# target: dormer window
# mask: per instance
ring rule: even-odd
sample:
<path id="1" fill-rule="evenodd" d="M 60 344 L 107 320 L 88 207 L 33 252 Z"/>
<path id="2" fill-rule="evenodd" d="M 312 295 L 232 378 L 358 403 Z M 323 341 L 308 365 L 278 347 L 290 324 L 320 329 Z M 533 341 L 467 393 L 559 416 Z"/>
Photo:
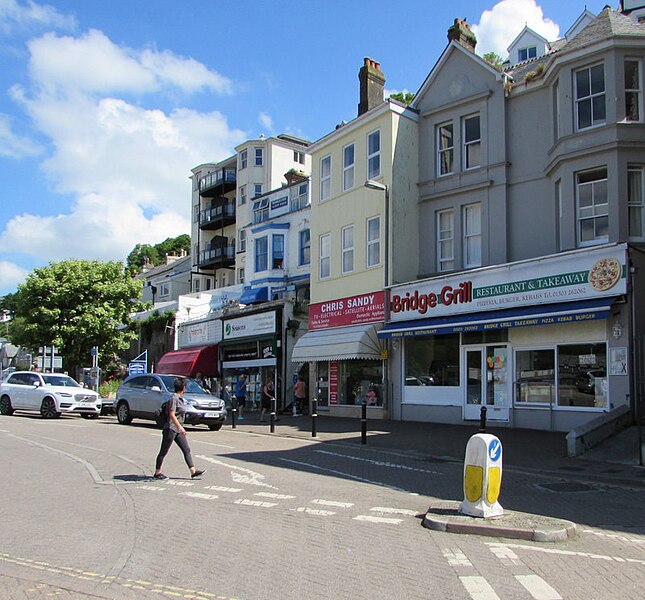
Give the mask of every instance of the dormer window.
<path id="1" fill-rule="evenodd" d="M 523 48 L 518 50 L 518 62 L 524 62 L 531 59 L 536 58 L 537 54 L 537 46 L 530 46 L 532 47 Z"/>

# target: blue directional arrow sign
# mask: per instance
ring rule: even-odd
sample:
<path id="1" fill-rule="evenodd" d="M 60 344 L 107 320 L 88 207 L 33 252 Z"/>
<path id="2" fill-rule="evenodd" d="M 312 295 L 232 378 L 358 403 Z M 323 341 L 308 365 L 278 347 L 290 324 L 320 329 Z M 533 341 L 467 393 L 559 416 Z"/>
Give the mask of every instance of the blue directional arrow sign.
<path id="1" fill-rule="evenodd" d="M 500 440 L 495 439 L 490 442 L 488 449 L 489 458 L 494 462 L 500 460 L 502 450 L 502 446 Z"/>

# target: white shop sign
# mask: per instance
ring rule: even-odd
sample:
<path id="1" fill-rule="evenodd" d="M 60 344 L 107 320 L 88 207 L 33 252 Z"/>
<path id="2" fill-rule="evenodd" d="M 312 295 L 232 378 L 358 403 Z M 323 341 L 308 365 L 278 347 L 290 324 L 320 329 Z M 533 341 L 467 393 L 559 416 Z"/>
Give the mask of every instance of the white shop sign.
<path id="1" fill-rule="evenodd" d="M 269 312 L 250 315 L 224 321 L 223 336 L 223 340 L 230 340 L 254 336 L 275 334 L 276 330 L 276 311 Z"/>

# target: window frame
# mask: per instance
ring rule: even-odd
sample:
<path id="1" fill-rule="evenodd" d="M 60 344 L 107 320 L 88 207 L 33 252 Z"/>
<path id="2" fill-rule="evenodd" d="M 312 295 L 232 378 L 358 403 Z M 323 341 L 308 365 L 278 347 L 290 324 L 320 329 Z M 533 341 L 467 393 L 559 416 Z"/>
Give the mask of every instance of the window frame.
<path id="1" fill-rule="evenodd" d="M 253 198 L 256 198 L 262 195 L 263 191 L 263 185 L 260 183 L 254 183 L 254 194 Z"/>
<path id="2" fill-rule="evenodd" d="M 382 263 L 381 241 L 382 237 L 381 230 L 381 215 L 377 215 L 366 219 L 366 268 L 374 268 L 380 266 Z M 377 246 L 378 257 L 378 261 L 372 264 L 370 258 L 370 251 L 373 246 Z M 378 234 L 376 238 L 370 238 L 370 224 L 375 221 L 379 224 L 375 229 Z"/>
<path id="3" fill-rule="evenodd" d="M 341 228 L 341 273 L 344 275 L 354 272 L 355 268 L 355 244 L 354 225 L 351 224 Z M 350 265 L 346 265 L 346 260 L 352 264 Z"/>
<path id="4" fill-rule="evenodd" d="M 246 252 L 247 235 L 246 237 L 247 233 L 245 229 L 240 229 L 238 233 L 238 251 L 239 253 Z"/>
<path id="5" fill-rule="evenodd" d="M 343 147 L 343 192 L 352 189 L 355 185 L 355 145 L 353 142 Z M 348 163 L 347 158 L 347 153 L 350 148 L 351 150 L 351 163 Z M 352 183 L 348 184 L 347 180 L 350 175 Z"/>
<path id="6" fill-rule="evenodd" d="M 606 124 L 606 79 L 605 75 L 604 62 L 598 62 L 580 69 L 576 69 L 573 73 L 574 79 L 574 85 L 575 119 L 576 131 L 583 131 L 602 126 Z M 603 80 L 603 88 L 602 92 L 592 92 L 592 70 L 600 66 L 602 68 Z M 587 72 L 588 76 L 589 94 L 584 96 L 579 96 L 578 83 L 578 74 Z M 590 125 L 582 127 L 580 124 L 580 108 L 582 104 L 589 102 Z M 603 96 L 603 103 L 604 115 L 602 120 L 595 121 L 594 116 L 594 100 Z"/>
<path id="7" fill-rule="evenodd" d="M 445 121 L 447 122 L 439 123 L 436 127 L 436 139 L 437 161 L 437 176 L 440 177 L 446 176 L 454 174 L 454 121 Z M 443 136 L 441 131 L 449 129 L 450 129 L 450 146 L 443 146 L 442 143 Z M 444 160 L 443 162 L 444 155 L 449 155 L 449 165 L 446 166 L 447 170 L 444 171 Z"/>
<path id="8" fill-rule="evenodd" d="M 268 251 L 269 253 L 268 235 L 255 238 L 254 243 L 254 271 L 257 273 L 268 270 Z M 265 268 L 259 268 L 263 266 Z"/>
<path id="9" fill-rule="evenodd" d="M 245 149 L 240 151 L 239 156 L 239 170 L 242 170 L 247 168 L 248 164 L 248 149 Z"/>
<path id="10" fill-rule="evenodd" d="M 463 151 L 463 166 L 465 171 L 480 168 L 482 162 L 481 158 L 482 150 L 481 119 L 480 113 L 474 113 L 463 117 L 462 118 L 462 129 Z M 475 119 L 477 119 L 478 123 L 478 138 L 467 139 L 467 123 Z M 470 165 L 469 161 L 471 150 L 474 146 L 478 148 L 478 160 L 477 164 Z"/>
<path id="11" fill-rule="evenodd" d="M 463 268 L 476 268 L 482 266 L 482 255 L 481 236 L 482 232 L 481 221 L 481 203 L 472 203 L 462 206 L 462 256 Z M 472 209 L 477 209 L 478 213 L 476 220 L 478 226 L 477 230 L 469 231 L 469 225 L 468 212 Z M 470 253 L 469 248 L 469 243 L 474 240 L 478 243 L 478 261 L 473 261 L 469 260 Z"/>
<path id="12" fill-rule="evenodd" d="M 623 62 L 624 66 L 625 120 L 627 122 L 634 122 L 638 123 L 643 121 L 643 71 L 642 67 L 643 63 L 642 59 L 637 57 L 625 57 Z M 638 78 L 638 85 L 636 88 L 628 87 L 626 66 L 627 68 L 627 63 L 636 63 L 636 71 Z M 636 106 L 637 114 L 635 119 L 630 117 L 628 98 L 630 94 L 636 96 Z"/>
<path id="13" fill-rule="evenodd" d="M 331 154 L 323 156 L 320 160 L 320 181 L 319 198 L 321 202 L 325 201 L 331 197 L 332 177 L 332 158 Z"/>
<path id="14" fill-rule="evenodd" d="M 263 159 L 264 155 L 264 151 L 263 153 L 264 148 L 262 147 L 255 146 L 254 149 L 254 166 L 258 167 L 262 167 L 264 163 Z"/>
<path id="15" fill-rule="evenodd" d="M 246 204 L 247 200 L 247 195 L 246 184 L 242 185 L 240 185 L 239 190 L 239 196 L 238 205 L 242 206 L 242 205 Z"/>
<path id="16" fill-rule="evenodd" d="M 377 129 L 367 134 L 366 155 L 367 153 L 367 169 L 366 171 L 368 180 L 379 178 L 382 174 L 381 155 L 382 146 L 381 141 L 381 130 Z M 374 136 L 376 136 L 378 140 L 378 149 L 371 153 L 370 143 Z M 378 162 L 378 168 L 372 172 L 371 166 L 372 162 Z"/>
<path id="17" fill-rule="evenodd" d="M 273 234 L 272 239 L 271 248 L 272 270 L 280 270 L 285 268 L 285 234 Z"/>
<path id="18" fill-rule="evenodd" d="M 607 231 L 609 226 L 609 207 L 608 184 L 608 170 L 606 165 L 580 171 L 575 173 L 575 193 L 576 225 L 576 235 L 577 247 L 584 247 L 597 245 L 609 242 L 608 234 L 603 236 L 596 236 L 591 240 L 582 240 L 582 223 L 593 219 L 595 230 L 596 221 L 605 218 L 607 221 Z M 591 185 L 591 192 L 592 200 L 589 206 L 581 207 L 580 203 L 581 199 L 581 190 L 583 186 L 588 186 Z M 605 192 L 605 203 L 595 203 L 596 187 L 604 183 Z M 586 177 L 591 176 L 595 173 L 601 174 L 604 171 L 604 177 L 600 177 L 581 182 L 581 177 Z M 593 214 L 589 216 L 581 217 L 581 209 L 587 209 L 591 207 Z M 596 208 L 605 206 L 605 212 L 596 214 Z"/>
<path id="19" fill-rule="evenodd" d="M 331 233 L 326 233 L 319 236 L 319 280 L 328 279 L 331 277 Z"/>
<path id="20" fill-rule="evenodd" d="M 630 241 L 641 242 L 645 241 L 645 165 L 629 164 L 627 170 L 627 196 L 628 218 L 628 238 Z M 639 173 L 639 198 L 633 199 L 634 192 L 631 183 L 630 173 Z M 638 225 L 640 229 L 641 235 L 632 235 L 632 227 L 634 220 L 632 217 L 633 211 L 638 211 L 639 214 Z"/>
<path id="21" fill-rule="evenodd" d="M 300 230 L 299 235 L 299 266 L 309 265 L 311 262 L 311 230 L 308 228 Z"/>
<path id="22" fill-rule="evenodd" d="M 452 208 L 439 210 L 436 213 L 436 258 L 437 262 L 436 267 L 438 272 L 449 272 L 455 270 L 455 210 Z M 450 216 L 450 228 L 443 230 L 441 220 L 444 215 Z M 450 256 L 444 255 L 443 248 L 447 242 L 451 252 Z M 446 237 L 442 234 L 447 231 L 450 235 Z M 445 264 L 449 264 L 451 268 L 445 268 Z"/>

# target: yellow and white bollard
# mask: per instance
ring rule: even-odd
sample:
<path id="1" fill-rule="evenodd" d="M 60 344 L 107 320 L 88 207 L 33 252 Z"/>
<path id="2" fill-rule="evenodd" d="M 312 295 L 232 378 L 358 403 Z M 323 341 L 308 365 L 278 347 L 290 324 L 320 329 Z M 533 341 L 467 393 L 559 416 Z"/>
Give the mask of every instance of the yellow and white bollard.
<path id="1" fill-rule="evenodd" d="M 504 510 L 498 501 L 501 487 L 502 471 L 502 443 L 495 435 L 481 433 L 472 436 L 467 443 L 464 468 L 464 499 L 460 506 L 460 512 L 467 515 L 484 518 L 501 516 Z"/>

